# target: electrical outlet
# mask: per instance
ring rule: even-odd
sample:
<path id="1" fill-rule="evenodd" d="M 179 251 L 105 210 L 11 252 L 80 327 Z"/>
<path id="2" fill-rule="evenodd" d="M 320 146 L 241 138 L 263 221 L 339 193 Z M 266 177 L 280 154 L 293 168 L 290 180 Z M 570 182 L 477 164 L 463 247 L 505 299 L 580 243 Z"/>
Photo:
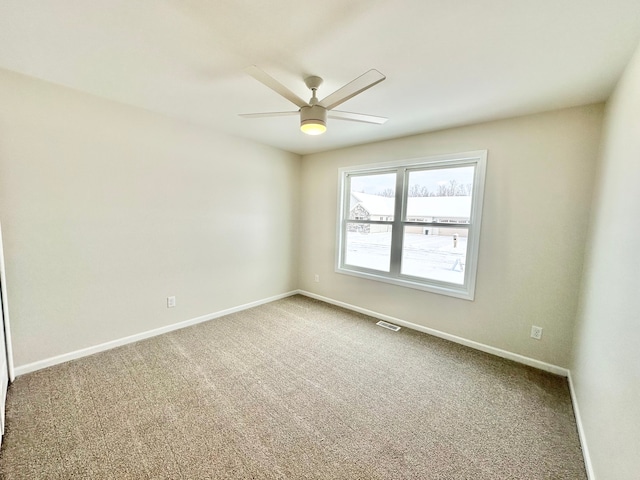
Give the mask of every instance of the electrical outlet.
<path id="1" fill-rule="evenodd" d="M 542 336 L 543 332 L 543 327 L 533 326 L 531 328 L 531 335 L 530 333 L 531 338 L 533 338 L 537 340 L 540 340 Z"/>
<path id="2" fill-rule="evenodd" d="M 167 298 L 167 308 L 172 308 L 176 306 L 176 297 L 174 296 L 170 296 L 168 297 Z"/>
<path id="3" fill-rule="evenodd" d="M 315 274 L 314 277 L 314 281 L 318 283 L 320 282 L 320 276 L 317 274 Z"/>

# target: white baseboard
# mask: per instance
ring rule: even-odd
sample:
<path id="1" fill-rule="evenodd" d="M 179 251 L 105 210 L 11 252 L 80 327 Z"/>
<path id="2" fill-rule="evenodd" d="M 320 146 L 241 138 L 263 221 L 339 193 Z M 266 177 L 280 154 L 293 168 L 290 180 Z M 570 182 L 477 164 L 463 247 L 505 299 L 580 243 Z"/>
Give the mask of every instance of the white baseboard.
<path id="1" fill-rule="evenodd" d="M 588 480 L 596 480 L 595 475 L 590 457 L 589 451 L 583 426 L 577 398 L 571 374 L 569 371 L 568 380 L 571 398 L 580 442 L 583 454 Z"/>
<path id="2" fill-rule="evenodd" d="M 234 313 L 268 303 L 297 294 L 299 291 L 291 291 L 286 293 L 259 300 L 213 313 L 208 314 L 170 325 L 147 331 L 97 345 L 27 364 L 15 367 L 15 375 L 18 376 L 55 365 L 135 342 L 211 320 Z"/>
<path id="3" fill-rule="evenodd" d="M 302 290 L 296 290 L 205 315 L 174 324 L 133 335 L 31 363 L 15 367 L 16 376 L 21 375 L 120 346 L 149 338 L 217 318 L 264 304 L 294 295 L 299 294 L 335 305 L 425 333 L 523 364 L 565 377 L 569 377 L 569 371 L 564 368 L 484 344 L 416 324 L 394 317 Z"/>
<path id="4" fill-rule="evenodd" d="M 416 324 L 394 317 L 319 295 L 299 289 L 298 293 L 305 296 L 361 313 L 402 326 L 457 343 L 478 350 L 520 363 L 564 377 L 569 375 L 568 369 L 544 362 L 528 357 L 460 337 Z"/>

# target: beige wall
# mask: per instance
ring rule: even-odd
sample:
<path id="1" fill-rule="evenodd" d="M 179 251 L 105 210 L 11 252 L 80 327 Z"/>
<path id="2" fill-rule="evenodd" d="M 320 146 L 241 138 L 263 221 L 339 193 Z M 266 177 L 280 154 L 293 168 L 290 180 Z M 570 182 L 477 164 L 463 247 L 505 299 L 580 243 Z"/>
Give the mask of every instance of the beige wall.
<path id="1" fill-rule="evenodd" d="M 222 136 L 160 116 L 0 70 L 0 218 L 3 227 L 15 361 L 18 366 L 287 292 L 297 287 L 296 228 L 300 157 L 258 144 Z M 177 296 L 177 308 L 166 309 L 166 296 Z"/>
<path id="2" fill-rule="evenodd" d="M 568 367 L 582 266 L 586 233 L 603 110 L 602 104 L 583 107 L 459 128 L 303 157 L 300 270 L 299 287 L 310 292 L 563 367 Z M 338 167 L 481 149 L 489 150 L 476 296 L 474 302 L 334 273 Z M 544 338 L 539 342 L 529 337 L 531 324 L 544 327 Z M 314 283 L 314 274 L 320 274 L 320 283 Z"/>
<path id="3" fill-rule="evenodd" d="M 579 409 L 596 478 L 600 480 L 637 480 L 640 476 L 640 190 L 640 46 L 608 104 L 604 131 L 603 150 L 596 191 L 596 198 L 585 270 L 583 291 L 575 338 L 575 353 L 571 368 Z"/>

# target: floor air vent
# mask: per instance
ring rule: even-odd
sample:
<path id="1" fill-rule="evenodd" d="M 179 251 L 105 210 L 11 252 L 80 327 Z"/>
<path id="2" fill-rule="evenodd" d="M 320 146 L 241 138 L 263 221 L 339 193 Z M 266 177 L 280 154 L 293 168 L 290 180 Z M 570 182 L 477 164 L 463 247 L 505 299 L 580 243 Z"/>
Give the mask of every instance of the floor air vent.
<path id="1" fill-rule="evenodd" d="M 382 327 L 396 332 L 400 330 L 402 328 L 400 327 L 384 321 L 380 321 L 375 324 Z"/>

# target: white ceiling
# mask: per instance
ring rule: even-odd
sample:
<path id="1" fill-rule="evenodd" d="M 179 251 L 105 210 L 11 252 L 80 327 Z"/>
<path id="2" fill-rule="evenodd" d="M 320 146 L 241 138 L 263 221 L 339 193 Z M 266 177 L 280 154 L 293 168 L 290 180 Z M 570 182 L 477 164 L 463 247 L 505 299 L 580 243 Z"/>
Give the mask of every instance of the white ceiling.
<path id="1" fill-rule="evenodd" d="M 207 126 L 293 152 L 304 154 L 482 121 L 601 101 L 606 99 L 640 40 L 640 0 L 395 0 L 267 0 L 1 0 L 0 5 L 0 67 L 96 95 Z M 318 97 L 323 97 L 373 67 L 386 75 L 388 79 L 338 107 L 343 110 L 389 117 L 389 121 L 381 126 L 329 119 L 327 134 L 312 138 L 300 132 L 297 117 L 246 119 L 236 116 L 241 113 L 295 110 L 293 105 L 243 72 L 243 68 L 255 63 L 305 99 L 310 97 L 302 78 L 312 74 L 325 78 Z"/>

